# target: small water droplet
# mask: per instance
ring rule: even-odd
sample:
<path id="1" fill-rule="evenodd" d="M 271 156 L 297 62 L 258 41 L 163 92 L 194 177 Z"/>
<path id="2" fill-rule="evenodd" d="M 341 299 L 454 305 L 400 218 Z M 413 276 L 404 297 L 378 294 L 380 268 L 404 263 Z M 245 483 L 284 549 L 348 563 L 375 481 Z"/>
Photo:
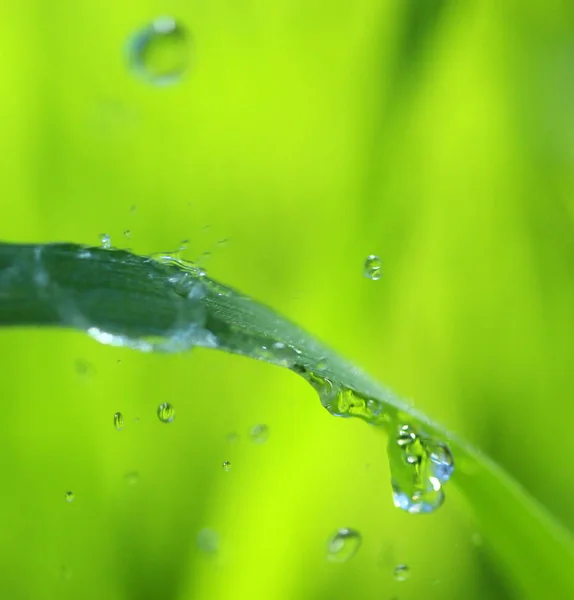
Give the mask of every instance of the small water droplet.
<path id="1" fill-rule="evenodd" d="M 382 261 L 378 256 L 374 255 L 369 255 L 365 261 L 364 266 L 364 276 L 367 278 L 375 281 L 380 279 L 382 275 Z"/>
<path id="2" fill-rule="evenodd" d="M 124 480 L 127 485 L 134 485 L 139 482 L 139 473 L 136 471 L 132 471 L 127 473 L 126 473 L 124 477 Z"/>
<path id="3" fill-rule="evenodd" d="M 74 493 L 71 491 L 67 491 L 65 494 L 65 498 L 66 502 L 70 503 L 74 501 L 75 497 Z"/>
<path id="4" fill-rule="evenodd" d="M 408 579 L 410 575 L 409 567 L 405 564 L 400 564 L 395 567 L 393 572 L 395 580 L 400 582 L 404 581 Z"/>
<path id="5" fill-rule="evenodd" d="M 115 412 L 113 420 L 114 426 L 116 430 L 121 431 L 124 427 L 124 419 L 122 413 L 118 412 Z"/>
<path id="6" fill-rule="evenodd" d="M 130 239 L 131 237 L 131 230 L 127 229 L 128 230 L 125 230 L 123 234 L 126 239 Z"/>
<path id="7" fill-rule="evenodd" d="M 230 238 L 223 238 L 219 240 L 218 239 L 217 245 L 221 247 L 227 247 L 230 241 Z"/>
<path id="8" fill-rule="evenodd" d="M 229 472 L 231 470 L 232 466 L 231 462 L 229 461 L 225 461 L 222 463 L 222 467 L 225 472 Z"/>
<path id="9" fill-rule="evenodd" d="M 99 236 L 101 247 L 104 249 L 110 249 L 111 247 L 111 239 L 109 235 L 104 233 Z"/>
<path id="10" fill-rule="evenodd" d="M 135 205 L 131 205 L 130 208 L 130 212 L 131 214 L 135 214 L 137 211 L 137 206 Z"/>
<path id="11" fill-rule="evenodd" d="M 207 554 L 216 554 L 219 549 L 219 536 L 216 531 L 208 528 L 204 528 L 198 532 L 196 540 L 198 548 L 203 552 Z"/>
<path id="12" fill-rule="evenodd" d="M 341 528 L 336 533 L 331 536 L 327 542 L 327 557 L 329 561 L 341 563 L 350 560 L 356 553 L 361 545 L 362 541 L 361 534 L 356 530 L 348 528 Z"/>
<path id="13" fill-rule="evenodd" d="M 236 432 L 230 432 L 227 436 L 226 438 L 228 443 L 233 443 L 233 444 L 238 442 L 240 438 L 239 434 Z"/>
<path id="14" fill-rule="evenodd" d="M 253 442 L 259 444 L 265 443 L 269 436 L 269 427 L 265 424 L 258 424 L 251 428 L 250 433 L 250 437 Z"/>
<path id="15" fill-rule="evenodd" d="M 175 414 L 175 410 L 170 403 L 164 402 L 158 407 L 157 412 L 158 417 L 161 422 L 166 423 L 170 423 L 174 420 Z"/>
<path id="16" fill-rule="evenodd" d="M 131 66 L 134 72 L 154 85 L 161 86 L 178 83 L 189 67 L 191 50 L 190 38 L 186 30 L 172 17 L 164 16 L 157 18 L 133 36 L 129 44 L 129 58 Z"/>

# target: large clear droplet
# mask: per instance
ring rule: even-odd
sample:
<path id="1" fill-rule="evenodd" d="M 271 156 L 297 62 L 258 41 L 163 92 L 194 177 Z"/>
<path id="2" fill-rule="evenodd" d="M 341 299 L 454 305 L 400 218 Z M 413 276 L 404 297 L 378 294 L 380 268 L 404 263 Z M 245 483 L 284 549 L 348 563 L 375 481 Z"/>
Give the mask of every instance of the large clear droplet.
<path id="1" fill-rule="evenodd" d="M 379 280 L 382 275 L 382 261 L 378 256 L 374 255 L 369 255 L 366 259 L 364 264 L 364 268 L 363 272 L 365 277 L 372 280 Z"/>
<path id="2" fill-rule="evenodd" d="M 258 424 L 251 428 L 250 433 L 250 437 L 253 442 L 259 444 L 266 442 L 269 436 L 269 427 L 265 424 Z"/>
<path id="3" fill-rule="evenodd" d="M 133 36 L 130 41 L 129 48 L 129 58 L 131 66 L 134 72 L 156 86 L 163 86 L 173 84 L 180 80 L 189 67 L 191 48 L 190 38 L 186 30 L 173 17 L 165 16 L 157 18 Z"/>
<path id="4" fill-rule="evenodd" d="M 360 533 L 354 529 L 346 528 L 341 528 L 331 536 L 327 542 L 327 559 L 332 562 L 345 562 L 349 560 L 355 555 L 362 543 L 362 538 Z"/>
<path id="5" fill-rule="evenodd" d="M 168 402 L 164 402 L 158 407 L 157 412 L 158 417 L 161 422 L 166 423 L 170 423 L 174 420 L 175 416 L 175 410 L 173 406 Z"/>

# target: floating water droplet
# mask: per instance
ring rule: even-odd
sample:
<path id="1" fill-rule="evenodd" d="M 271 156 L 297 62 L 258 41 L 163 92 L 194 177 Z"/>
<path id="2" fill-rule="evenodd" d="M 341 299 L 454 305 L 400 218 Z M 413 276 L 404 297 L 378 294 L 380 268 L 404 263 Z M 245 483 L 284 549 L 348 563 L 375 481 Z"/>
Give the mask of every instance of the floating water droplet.
<path id="1" fill-rule="evenodd" d="M 454 470 L 454 461 L 450 450 L 446 444 L 435 439 L 421 434 L 415 430 L 412 425 L 398 425 L 396 437 L 390 436 L 388 450 L 391 471 L 393 494 L 393 501 L 395 506 L 410 513 L 429 513 L 441 506 L 444 500 L 443 484 L 447 482 Z"/>
<path id="2" fill-rule="evenodd" d="M 125 230 L 123 234 L 126 239 L 130 239 L 131 237 L 131 230 L 127 229 L 128 230 Z"/>
<path id="3" fill-rule="evenodd" d="M 378 256 L 374 255 L 369 255 L 365 261 L 364 266 L 364 276 L 367 278 L 375 281 L 380 279 L 382 275 L 382 261 Z"/>
<path id="4" fill-rule="evenodd" d="M 359 532 L 353 529 L 347 528 L 341 528 L 327 541 L 327 557 L 329 561 L 341 563 L 349 560 L 355 555 L 362 543 L 362 538 Z"/>
<path id="5" fill-rule="evenodd" d="M 125 424 L 123 415 L 119 412 L 115 412 L 113 420 L 114 426 L 116 430 L 120 431 L 124 428 L 124 424 Z"/>
<path id="6" fill-rule="evenodd" d="M 225 472 L 229 472 L 231 470 L 232 466 L 231 462 L 229 461 L 225 461 L 222 463 L 222 467 Z"/>
<path id="7" fill-rule="evenodd" d="M 253 442 L 259 444 L 266 442 L 269 436 L 269 427 L 265 424 L 258 424 L 251 428 L 250 433 L 250 437 Z"/>
<path id="8" fill-rule="evenodd" d="M 104 233 L 99 236 L 101 247 L 104 249 L 110 249 L 111 247 L 111 239 L 109 235 Z"/>
<path id="9" fill-rule="evenodd" d="M 404 581 L 408 579 L 410 575 L 409 567 L 405 564 L 400 564 L 395 567 L 393 572 L 395 580 L 400 582 Z"/>
<path id="10" fill-rule="evenodd" d="M 124 477 L 124 480 L 127 485 L 134 485 L 139 482 L 139 473 L 135 471 L 131 471 L 131 472 L 126 473 Z"/>
<path id="11" fill-rule="evenodd" d="M 67 491 L 65 494 L 65 498 L 66 502 L 70 503 L 74 501 L 75 497 L 74 493 L 71 491 Z"/>
<path id="12" fill-rule="evenodd" d="M 196 540 L 198 548 L 203 552 L 207 554 L 216 554 L 219 549 L 219 536 L 217 532 L 213 530 L 208 528 L 204 528 L 198 532 Z"/>
<path id="13" fill-rule="evenodd" d="M 139 75 L 154 85 L 161 86 L 177 83 L 187 71 L 190 62 L 191 46 L 190 37 L 185 29 L 174 18 L 167 16 L 157 18 L 133 36 L 129 44 L 129 58 L 132 69 Z"/>
<path id="14" fill-rule="evenodd" d="M 175 414 L 175 410 L 171 404 L 167 402 L 164 402 L 158 407 L 157 412 L 158 417 L 161 422 L 166 423 L 170 423 L 174 420 Z"/>

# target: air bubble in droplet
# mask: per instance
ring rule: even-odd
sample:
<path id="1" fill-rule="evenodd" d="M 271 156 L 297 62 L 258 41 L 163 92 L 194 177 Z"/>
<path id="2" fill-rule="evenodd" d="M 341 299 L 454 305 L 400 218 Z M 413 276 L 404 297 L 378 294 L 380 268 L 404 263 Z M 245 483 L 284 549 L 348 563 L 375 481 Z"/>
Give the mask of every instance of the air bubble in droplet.
<path id="1" fill-rule="evenodd" d="M 174 420 L 175 414 L 175 410 L 173 406 L 168 402 L 164 402 L 158 407 L 157 412 L 158 417 L 161 422 L 166 423 L 170 423 Z"/>
<path id="2" fill-rule="evenodd" d="M 124 424 L 125 424 L 123 416 L 121 412 L 115 412 L 113 420 L 114 426 L 116 430 L 120 431 L 124 428 Z"/>
<path id="3" fill-rule="evenodd" d="M 405 564 L 400 564 L 395 567 L 393 572 L 395 580 L 400 582 L 404 581 L 408 579 L 410 575 L 409 567 Z"/>
<path id="4" fill-rule="evenodd" d="M 111 247 L 111 239 L 109 235 L 104 233 L 105 234 L 100 234 L 99 238 L 100 240 L 100 244 L 103 249 L 110 249 Z"/>
<path id="5" fill-rule="evenodd" d="M 258 424 L 251 428 L 250 433 L 250 437 L 253 442 L 259 444 L 265 443 L 269 436 L 269 427 L 265 424 Z"/>
<path id="6" fill-rule="evenodd" d="M 172 17 L 164 16 L 157 18 L 133 36 L 129 44 L 129 61 L 134 72 L 149 82 L 157 86 L 163 86 L 177 83 L 187 71 L 190 62 L 191 46 L 190 37 L 185 28 Z"/>
<path id="7" fill-rule="evenodd" d="M 222 463 L 222 467 L 225 472 L 229 472 L 231 470 L 232 466 L 231 462 L 229 461 L 225 461 Z"/>
<path id="8" fill-rule="evenodd" d="M 378 256 L 374 255 L 369 255 L 365 261 L 364 266 L 364 276 L 369 279 L 375 281 L 380 279 L 382 275 L 382 261 Z"/>
<path id="9" fill-rule="evenodd" d="M 336 562 L 340 563 L 348 561 L 355 555 L 362 543 L 362 538 L 360 533 L 354 529 L 346 528 L 341 528 L 331 536 L 327 542 L 327 559 L 332 562 Z"/>
<path id="10" fill-rule="evenodd" d="M 74 493 L 71 491 L 67 491 L 65 494 L 65 498 L 66 502 L 70 503 L 74 501 L 75 497 Z"/>

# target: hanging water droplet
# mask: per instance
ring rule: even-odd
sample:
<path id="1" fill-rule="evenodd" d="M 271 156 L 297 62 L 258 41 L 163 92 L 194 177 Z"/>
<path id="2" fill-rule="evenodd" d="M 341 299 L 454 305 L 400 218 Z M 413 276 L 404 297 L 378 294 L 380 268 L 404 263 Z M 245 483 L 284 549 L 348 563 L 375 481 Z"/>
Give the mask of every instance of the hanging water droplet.
<path id="1" fill-rule="evenodd" d="M 357 552 L 362 542 L 362 538 L 359 532 L 353 529 L 347 528 L 341 528 L 336 533 L 331 536 L 327 542 L 327 559 L 332 562 L 345 562 L 351 559 Z"/>
<path id="2" fill-rule="evenodd" d="M 396 437 L 390 436 L 388 450 L 392 478 L 393 500 L 395 506 L 410 513 L 429 513 L 441 506 L 444 500 L 443 484 L 447 482 L 454 470 L 454 461 L 450 450 L 446 444 L 428 436 L 422 435 L 410 425 L 401 425 L 397 427 Z"/>
<path id="3" fill-rule="evenodd" d="M 207 554 L 216 554 L 219 549 L 219 536 L 216 531 L 208 528 L 204 528 L 198 532 L 196 540 L 198 548 L 203 552 Z"/>
<path id="4" fill-rule="evenodd" d="M 225 472 L 229 472 L 231 470 L 232 466 L 231 462 L 229 461 L 225 461 L 222 463 L 222 467 Z"/>
<path id="5" fill-rule="evenodd" d="M 163 16 L 156 19 L 133 36 L 129 44 L 129 56 L 130 64 L 134 72 L 154 85 L 161 86 L 173 84 L 179 81 L 188 69 L 190 61 L 191 45 L 190 38 L 186 30 L 173 17 Z"/>
<path id="6" fill-rule="evenodd" d="M 250 433 L 250 437 L 253 442 L 259 444 L 266 442 L 269 436 L 269 427 L 265 424 L 258 424 L 251 428 Z"/>
<path id="7" fill-rule="evenodd" d="M 125 230 L 123 234 L 126 239 L 130 239 L 131 237 L 131 230 L 127 229 L 128 230 Z"/>
<path id="8" fill-rule="evenodd" d="M 67 491 L 65 494 L 65 498 L 66 502 L 70 503 L 74 501 L 75 497 L 74 493 L 71 491 Z"/>
<path id="9" fill-rule="evenodd" d="M 111 239 L 109 235 L 104 233 L 99 236 L 101 247 L 104 249 L 110 249 L 111 247 Z"/>
<path id="10" fill-rule="evenodd" d="M 165 402 L 158 406 L 157 413 L 158 417 L 161 422 L 166 423 L 170 423 L 174 420 L 175 414 L 175 410 L 171 404 L 167 402 Z"/>
<path id="11" fill-rule="evenodd" d="M 405 564 L 400 564 L 395 567 L 393 572 L 395 580 L 400 582 L 404 581 L 408 579 L 410 575 L 409 567 Z"/>
<path id="12" fill-rule="evenodd" d="M 382 261 L 378 256 L 374 255 L 369 255 L 365 261 L 364 266 L 364 276 L 367 278 L 375 281 L 380 279 L 382 275 Z"/>
<path id="13" fill-rule="evenodd" d="M 115 412 L 113 420 L 114 426 L 116 430 L 121 431 L 124 427 L 124 419 L 122 413 L 118 412 Z"/>

